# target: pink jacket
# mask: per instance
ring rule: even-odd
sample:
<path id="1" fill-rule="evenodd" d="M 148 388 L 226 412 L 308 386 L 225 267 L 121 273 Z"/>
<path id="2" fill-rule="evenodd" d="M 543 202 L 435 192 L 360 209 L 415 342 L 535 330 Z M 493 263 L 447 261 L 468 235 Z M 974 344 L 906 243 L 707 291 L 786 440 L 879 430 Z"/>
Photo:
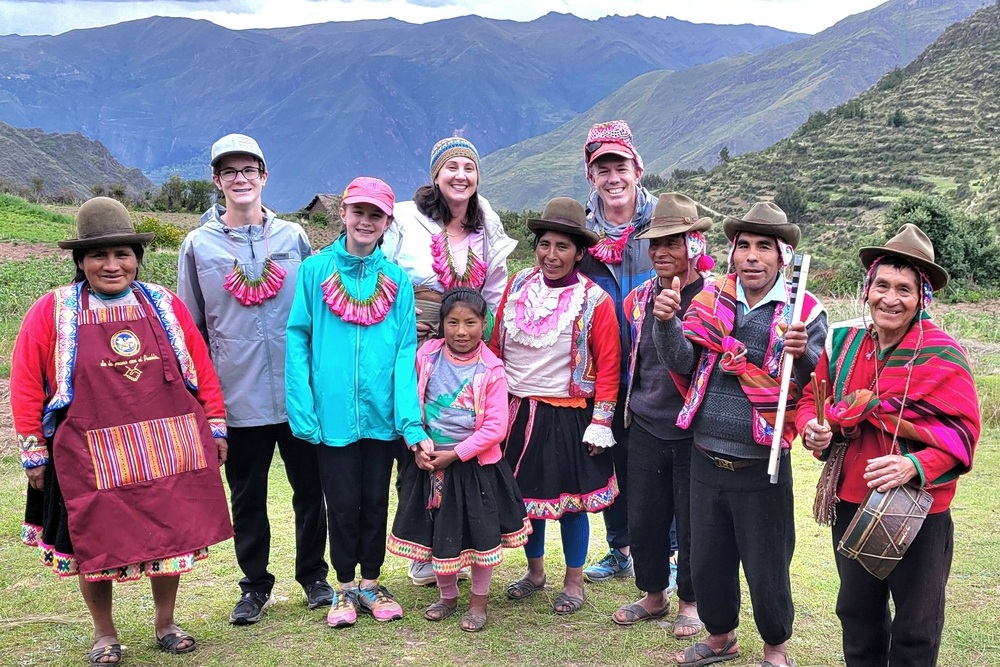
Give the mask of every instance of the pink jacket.
<path id="1" fill-rule="evenodd" d="M 480 343 L 479 351 L 486 371 L 476 375 L 473 382 L 474 408 L 476 415 L 474 434 L 456 445 L 455 452 L 463 462 L 478 456 L 479 465 L 496 464 L 502 457 L 500 446 L 506 437 L 509 425 L 507 382 L 502 362 L 490 351 L 484 343 Z M 436 356 L 441 353 L 446 342 L 442 339 L 432 339 L 423 344 L 417 352 L 416 360 L 418 397 L 423 410 L 427 384 Z"/>

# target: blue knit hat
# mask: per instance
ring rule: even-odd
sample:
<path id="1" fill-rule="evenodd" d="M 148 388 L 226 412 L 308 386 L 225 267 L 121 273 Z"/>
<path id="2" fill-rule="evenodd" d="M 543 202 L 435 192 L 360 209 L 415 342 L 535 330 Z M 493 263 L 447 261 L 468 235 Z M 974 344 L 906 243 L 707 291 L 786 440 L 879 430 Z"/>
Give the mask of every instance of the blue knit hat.
<path id="1" fill-rule="evenodd" d="M 477 173 L 479 169 L 479 155 L 477 150 L 471 142 L 462 137 L 450 137 L 438 141 L 432 149 L 430 157 L 430 175 L 433 182 L 444 165 L 449 159 L 456 157 L 465 157 L 475 162 Z"/>

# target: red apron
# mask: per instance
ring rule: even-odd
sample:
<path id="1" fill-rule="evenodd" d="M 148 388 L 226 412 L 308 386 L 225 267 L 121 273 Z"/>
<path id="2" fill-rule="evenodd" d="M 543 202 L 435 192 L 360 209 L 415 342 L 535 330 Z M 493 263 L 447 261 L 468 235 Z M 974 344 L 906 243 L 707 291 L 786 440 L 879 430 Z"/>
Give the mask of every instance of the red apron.
<path id="1" fill-rule="evenodd" d="M 74 396 L 54 436 L 52 453 L 67 511 L 70 537 L 80 573 L 89 573 L 186 554 L 225 540 L 233 535 L 214 440 L 202 407 L 185 385 L 177 359 L 154 309 L 137 290 L 132 290 L 141 304 L 89 311 L 89 289 L 81 290 L 76 361 L 72 377 Z"/>

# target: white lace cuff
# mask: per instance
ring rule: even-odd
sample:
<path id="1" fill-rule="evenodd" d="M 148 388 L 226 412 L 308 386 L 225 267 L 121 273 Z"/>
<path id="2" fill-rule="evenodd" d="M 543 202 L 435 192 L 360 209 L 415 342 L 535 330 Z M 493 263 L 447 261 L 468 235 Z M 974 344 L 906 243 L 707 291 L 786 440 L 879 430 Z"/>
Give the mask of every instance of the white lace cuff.
<path id="1" fill-rule="evenodd" d="M 582 438 L 584 443 L 602 448 L 610 448 L 616 444 L 611 428 L 605 425 L 590 423 L 587 427 Z"/>

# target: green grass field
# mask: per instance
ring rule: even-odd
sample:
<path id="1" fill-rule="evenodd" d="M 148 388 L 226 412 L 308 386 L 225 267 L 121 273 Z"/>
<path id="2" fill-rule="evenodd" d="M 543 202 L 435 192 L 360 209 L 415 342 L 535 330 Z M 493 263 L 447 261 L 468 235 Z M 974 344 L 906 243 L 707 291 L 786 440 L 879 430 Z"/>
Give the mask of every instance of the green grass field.
<path id="1" fill-rule="evenodd" d="M 655 623 L 624 629 L 610 622 L 611 612 L 639 595 L 629 579 L 588 586 L 588 601 L 580 613 L 566 618 L 550 611 L 562 570 L 557 530 L 547 544 L 550 587 L 525 602 L 511 602 L 504 598 L 504 585 L 523 573 L 524 561 L 521 550 L 507 552 L 505 562 L 497 569 L 491 590 L 489 625 L 480 635 L 470 635 L 459 630 L 457 615 L 441 623 L 425 622 L 420 611 L 436 598 L 436 589 L 411 586 L 404 560 L 388 555 L 382 580 L 398 597 L 406 612 L 403 621 L 383 625 L 363 616 L 353 629 L 331 630 L 325 626 L 325 610 L 307 610 L 294 576 L 290 493 L 279 462 L 271 473 L 270 502 L 273 538 L 271 567 L 278 580 L 275 590 L 278 602 L 260 623 L 247 627 L 232 627 L 226 619 L 238 596 L 238 572 L 230 541 L 212 549 L 212 556 L 182 580 L 176 616 L 181 626 L 198 637 L 201 647 L 189 657 L 169 657 L 158 652 L 153 642 L 151 596 L 146 581 L 115 586 L 116 616 L 127 665 L 269 666 L 274 665 L 464 665 L 482 667 L 509 665 L 537 667 L 617 665 L 663 667 L 672 653 L 685 645 Z M 15 453 L 0 458 L 0 505 L 5 508 L 0 528 L 0 590 L 0 648 L 10 665 L 80 665 L 91 645 L 91 626 L 75 580 L 60 580 L 38 564 L 37 552 L 18 543 L 25 482 Z M 996 537 L 1000 529 L 995 492 L 1000 479 L 1000 438 L 994 428 L 980 443 L 975 469 L 961 481 L 953 509 L 956 543 L 940 666 L 997 667 L 1000 663 L 1000 548 Z M 810 514 L 818 465 L 798 449 L 794 466 L 798 542 L 791 575 L 797 616 L 789 651 L 801 667 L 840 665 L 840 630 L 834 611 L 837 582 L 828 529 L 815 525 Z M 762 656 L 745 590 L 740 632 L 743 656 L 732 665 L 755 665 Z M 592 517 L 592 555 L 603 550 L 603 524 L 597 515 Z M 462 601 L 468 600 L 468 584 L 461 584 Z"/>
<path id="2" fill-rule="evenodd" d="M 551 608 L 562 572 L 558 531 L 549 530 L 548 550 L 549 587 L 526 602 L 506 601 L 503 587 L 524 572 L 523 551 L 513 550 L 496 572 L 490 594 L 490 620 L 485 631 L 473 636 L 458 629 L 458 615 L 438 624 L 423 620 L 421 610 L 436 598 L 436 588 L 414 588 L 406 577 L 406 561 L 388 555 L 382 580 L 398 597 L 407 615 L 402 621 L 383 625 L 363 616 L 356 627 L 335 631 L 325 626 L 325 610 L 308 611 L 293 575 L 294 544 L 290 492 L 279 460 L 271 470 L 270 500 L 273 540 L 270 565 L 278 580 L 275 590 L 278 601 L 261 623 L 248 627 L 230 626 L 227 617 L 239 594 L 237 569 L 231 541 L 212 548 L 212 556 L 182 580 L 177 609 L 178 624 L 199 638 L 200 648 L 190 656 L 171 657 L 157 651 L 153 639 L 151 595 L 146 581 L 115 586 L 116 616 L 125 653 L 122 665 L 263 666 L 281 665 L 466 666 L 586 667 L 595 666 L 663 667 L 688 642 L 675 641 L 667 628 L 652 624 L 625 629 L 611 623 L 611 612 L 639 596 L 630 579 L 588 586 L 588 600 L 581 613 L 567 617 L 553 615 Z M 965 307 L 935 307 L 938 320 L 970 350 L 987 424 L 972 472 L 961 480 L 953 508 L 956 541 L 940 665 L 947 667 L 1000 667 L 1000 517 L 995 493 L 1000 484 L 1000 333 L 997 325 L 997 303 Z M 91 645 L 91 624 L 75 579 L 61 580 L 40 566 L 36 551 L 22 546 L 19 540 L 26 483 L 9 427 L 8 440 L 0 444 L 0 651 L 9 665 L 82 665 Z M 794 454 L 797 530 L 797 545 L 791 573 L 797 617 L 789 651 L 801 667 L 841 665 L 840 628 L 834 612 L 837 583 L 829 531 L 811 521 L 811 505 L 820 466 L 800 448 Z M 9 353 L 25 310 L 47 289 L 70 281 L 73 269 L 67 255 L 0 261 L 0 376 L 9 377 Z M 763 657 L 745 590 L 740 630 L 742 657 L 730 665 L 755 665 Z M 149 252 L 140 278 L 174 286 L 176 278 L 176 252 Z M 49 242 L 69 236 L 65 221 L 39 221 L 42 231 L 17 227 L 20 241 Z M 857 303 L 830 300 L 831 321 L 859 315 Z M 603 522 L 592 515 L 591 555 L 604 550 Z M 4 200 L 0 198 L 0 235 L 7 226 Z M 468 584 L 461 584 L 462 600 L 468 599 Z M 47 225 L 64 225 L 58 236 Z"/>

